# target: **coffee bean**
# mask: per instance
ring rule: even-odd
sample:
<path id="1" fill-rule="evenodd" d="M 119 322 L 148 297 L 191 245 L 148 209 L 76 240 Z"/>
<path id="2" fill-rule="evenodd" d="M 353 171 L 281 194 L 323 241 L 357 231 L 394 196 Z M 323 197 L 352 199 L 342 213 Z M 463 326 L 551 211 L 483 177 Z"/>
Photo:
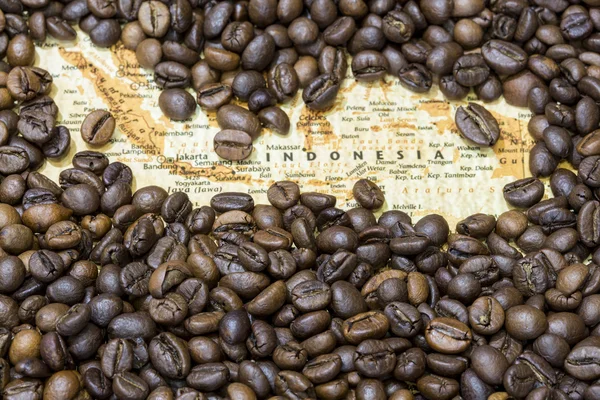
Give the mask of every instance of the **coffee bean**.
<path id="1" fill-rule="evenodd" d="M 527 208 L 539 202 L 542 198 L 544 194 L 544 186 L 541 181 L 535 178 L 525 178 L 506 185 L 503 190 L 503 194 L 506 201 L 510 204 L 516 207 Z"/>
<path id="2" fill-rule="evenodd" d="M 491 40 L 482 45 L 482 55 L 486 62 L 494 71 L 500 75 L 512 75 L 519 72 L 525 68 L 528 60 L 526 52 L 516 45 L 502 40 Z"/>
<path id="3" fill-rule="evenodd" d="M 197 101 L 200 106 L 208 110 L 217 110 L 231 101 L 233 97 L 233 93 L 232 88 L 228 85 L 217 83 L 207 83 L 199 88 L 198 93 Z"/>
<path id="4" fill-rule="evenodd" d="M 221 157 L 233 161 L 243 160 L 249 157 L 252 151 L 252 138 L 245 131 L 237 130 L 225 129 L 216 134 L 214 140 L 215 152 Z"/>
<path id="5" fill-rule="evenodd" d="M 164 36 L 169 28 L 170 16 L 169 8 L 162 3 L 156 1 L 152 1 L 145 4 L 141 4 L 139 8 L 138 19 L 143 30 L 146 35 L 159 38 Z M 106 18 L 105 16 L 101 18 Z"/>
<path id="6" fill-rule="evenodd" d="M 363 50 L 355 55 L 352 61 L 352 66 L 351 64 L 352 71 L 356 79 L 364 81 L 380 80 L 387 72 L 389 68 L 389 65 L 386 58 L 379 52 L 372 50 Z"/>
<path id="7" fill-rule="evenodd" d="M 152 339 L 149 345 L 148 352 L 152 363 L 157 370 L 161 375 L 170 379 L 181 379 L 189 374 L 191 367 L 191 362 L 190 355 L 186 347 L 186 343 L 181 339 L 170 333 L 162 333 Z"/>
<path id="8" fill-rule="evenodd" d="M 328 109 L 332 107 L 340 87 L 339 83 L 336 77 L 330 74 L 324 74 L 316 77 L 306 86 L 303 92 L 303 100 L 309 108 L 320 111 Z"/>
<path id="9" fill-rule="evenodd" d="M 29 166 L 30 162 L 29 156 L 25 150 L 21 148 L 13 146 L 0 146 L 0 172 L 6 175 L 18 173 L 22 172 Z"/>
<path id="10" fill-rule="evenodd" d="M 448 318 L 443 317 L 432 320 L 425 329 L 425 335 L 427 342 L 434 350 L 447 354 L 453 354 L 460 353 L 468 347 L 472 339 L 472 333 L 466 325 L 458 321 Z"/>
<path id="11" fill-rule="evenodd" d="M 159 97 L 159 105 L 164 114 L 168 117 L 174 120 L 184 120 L 190 117 L 195 112 L 196 104 L 192 96 L 184 90 L 179 88 L 171 88 L 163 91 Z"/>
<path id="12" fill-rule="evenodd" d="M 286 135 L 290 132 L 291 124 L 288 115 L 279 107 L 272 106 L 264 108 L 259 111 L 258 116 L 261 125 L 273 131 L 282 135 Z"/>
<path id="13" fill-rule="evenodd" d="M 85 119 L 82 125 L 81 130 L 82 139 L 91 145 L 96 146 L 102 146 L 108 143 L 112 136 L 115 128 L 116 123 L 114 117 L 109 112 L 101 110 L 96 110 L 88 115 Z"/>
<path id="14" fill-rule="evenodd" d="M 431 73 L 424 67 L 420 64 L 410 64 L 398 71 L 400 82 L 403 87 L 411 91 L 418 93 L 423 93 L 427 92 L 431 89 L 432 81 Z"/>
<path id="15" fill-rule="evenodd" d="M 237 105 L 226 105 L 221 107 L 217 113 L 217 121 L 221 129 L 226 130 L 234 130 L 243 131 L 255 139 L 259 137 L 262 129 L 258 117 L 251 112 Z"/>
<path id="16" fill-rule="evenodd" d="M 470 103 L 467 107 L 462 106 L 458 108 L 455 116 L 455 120 L 457 127 L 462 135 L 469 140 L 477 144 L 484 146 L 494 146 L 500 135 L 500 130 L 497 121 L 491 113 L 484 108 L 474 103 Z"/>
<path id="17" fill-rule="evenodd" d="M 339 48 L 335 48 L 331 46 L 327 46 L 321 53 L 318 60 L 318 65 L 320 73 L 329 73 L 334 75 L 340 81 L 345 78 L 347 71 L 347 57 L 346 52 Z"/>

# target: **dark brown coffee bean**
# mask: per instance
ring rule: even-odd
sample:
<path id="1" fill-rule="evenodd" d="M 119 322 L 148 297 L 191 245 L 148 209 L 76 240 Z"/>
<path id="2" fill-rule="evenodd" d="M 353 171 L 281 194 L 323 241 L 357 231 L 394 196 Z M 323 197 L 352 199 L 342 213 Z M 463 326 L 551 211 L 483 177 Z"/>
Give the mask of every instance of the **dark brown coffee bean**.
<path id="1" fill-rule="evenodd" d="M 477 144 L 487 146 L 493 146 L 497 141 L 500 135 L 500 130 L 497 121 L 489 111 L 482 107 L 474 103 L 470 103 L 466 108 L 462 106 L 458 108 L 455 117 L 457 127 L 463 136 L 468 139 Z"/>
<path id="2" fill-rule="evenodd" d="M 93 146 L 102 146 L 109 142 L 113 134 L 116 123 L 114 117 L 109 112 L 102 110 L 96 110 L 88 115 L 84 121 L 81 128 L 81 132 L 83 140 Z"/>
<path id="3" fill-rule="evenodd" d="M 379 52 L 372 50 L 364 50 L 354 55 L 351 67 L 355 78 L 359 80 L 372 81 L 380 79 L 387 73 L 389 66 L 386 58 Z"/>
<path id="4" fill-rule="evenodd" d="M 229 160 L 236 161 L 248 158 L 252 152 L 252 137 L 245 132 L 240 130 L 234 130 L 226 129 L 221 131 L 215 136 L 214 141 L 215 152 L 221 157 Z"/>
<path id="5" fill-rule="evenodd" d="M 472 333 L 468 327 L 460 322 L 449 318 L 436 318 L 429 323 L 425 331 L 425 336 L 429 345 L 435 350 L 445 354 L 456 354 L 461 352 L 467 348 L 470 344 L 472 339 Z"/>
<path id="6" fill-rule="evenodd" d="M 170 89 L 167 89 L 162 92 L 159 97 L 159 106 L 161 110 L 167 117 L 178 121 L 190 118 L 195 111 L 196 107 L 196 103 L 193 97 L 189 93 L 182 89 L 178 88 L 174 88 Z"/>
<path id="7" fill-rule="evenodd" d="M 458 83 L 465 86 L 470 87 L 478 85 L 484 82 L 489 75 L 489 68 L 482 56 L 477 54 L 471 54 L 467 55 L 464 55 L 456 61 L 453 67 L 453 74 Z"/>
<path id="8" fill-rule="evenodd" d="M 226 105 L 221 107 L 217 113 L 217 121 L 221 129 L 226 130 L 232 130 L 243 131 L 255 139 L 259 136 L 262 128 L 259 120 L 256 115 L 242 107 L 235 105 Z"/>
<path id="9" fill-rule="evenodd" d="M 542 198 L 544 194 L 544 186 L 541 181 L 535 178 L 525 178 L 506 185 L 503 190 L 503 194 L 506 201 L 510 204 L 516 207 L 527 208 L 539 202 Z"/>
<path id="10" fill-rule="evenodd" d="M 423 93 L 427 92 L 431 89 L 432 81 L 432 77 L 430 72 L 425 67 L 420 64 L 410 64 L 397 72 L 399 77 L 401 85 L 407 89 L 419 93 Z"/>
<path id="11" fill-rule="evenodd" d="M 29 166 L 30 162 L 29 156 L 25 150 L 21 148 L 12 146 L 0 146 L 0 172 L 5 175 L 13 174 L 22 172 Z"/>
<path id="12" fill-rule="evenodd" d="M 197 101 L 200 106 L 208 110 L 216 110 L 230 102 L 233 97 L 233 92 L 230 86 L 218 83 L 211 83 L 204 85 L 198 90 Z"/>
<path id="13" fill-rule="evenodd" d="M 512 75 L 518 73 L 526 67 L 528 59 L 527 58 L 527 53 L 518 46 L 506 41 L 498 40 L 491 40 L 482 45 L 482 55 L 488 65 L 499 75 Z"/>
<path id="14" fill-rule="evenodd" d="M 316 77 L 308 84 L 303 91 L 303 99 L 308 107 L 314 110 L 321 111 L 326 110 L 332 107 L 340 87 L 340 85 L 337 78 L 330 74 L 324 74 Z"/>

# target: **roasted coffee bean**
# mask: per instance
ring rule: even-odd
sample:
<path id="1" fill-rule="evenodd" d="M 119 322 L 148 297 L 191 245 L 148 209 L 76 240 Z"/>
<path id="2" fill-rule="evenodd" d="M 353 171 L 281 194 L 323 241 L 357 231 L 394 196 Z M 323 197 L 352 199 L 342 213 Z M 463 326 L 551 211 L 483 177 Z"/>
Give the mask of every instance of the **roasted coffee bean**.
<path id="1" fill-rule="evenodd" d="M 87 143 L 94 146 L 102 146 L 109 142 L 113 134 L 116 123 L 114 117 L 109 112 L 102 110 L 96 110 L 88 115 L 82 124 L 81 131 L 82 139 Z"/>
<path id="2" fill-rule="evenodd" d="M 453 68 L 453 74 L 458 83 L 464 86 L 471 87 L 481 84 L 486 80 L 490 73 L 489 68 L 482 56 L 477 54 L 471 54 L 467 55 L 464 55 L 455 62 Z"/>
<path id="3" fill-rule="evenodd" d="M 417 382 L 417 386 L 421 393 L 430 398 L 449 399 L 455 396 L 459 390 L 459 386 L 456 380 L 435 375 L 432 374 L 421 377 Z"/>
<path id="4" fill-rule="evenodd" d="M 166 61 L 159 63 L 155 66 L 154 78 L 158 86 L 165 89 L 180 88 L 185 88 L 189 86 L 192 78 L 190 71 L 187 67 L 174 61 Z"/>
<path id="5" fill-rule="evenodd" d="M 505 324 L 508 333 L 515 338 L 521 340 L 535 339 L 547 329 L 547 319 L 543 312 L 533 307 L 526 305 L 520 305 L 507 310 Z"/>
<path id="6" fill-rule="evenodd" d="M 526 52 L 517 45 L 501 40 L 491 40 L 482 45 L 482 55 L 487 64 L 499 75 L 512 75 L 518 73 L 526 67 L 528 60 Z M 531 58 L 528 62 L 531 63 Z"/>
<path id="7" fill-rule="evenodd" d="M 251 112 L 237 105 L 226 105 L 221 107 L 217 113 L 217 121 L 221 129 L 226 130 L 236 130 L 245 132 L 253 138 L 251 139 L 255 139 L 261 134 L 261 125 L 257 116 Z"/>
<path id="8" fill-rule="evenodd" d="M 329 109 L 333 104 L 340 88 L 339 80 L 331 74 L 323 74 L 313 79 L 303 91 L 303 100 L 309 108 L 319 111 Z"/>
<path id="9" fill-rule="evenodd" d="M 197 101 L 200 106 L 208 110 L 216 110 L 230 102 L 233 97 L 233 93 L 232 89 L 229 85 L 218 83 L 207 83 L 199 88 L 197 95 Z"/>
<path id="10" fill-rule="evenodd" d="M 289 100 L 294 97 L 298 90 L 299 86 L 299 82 L 297 74 L 292 65 L 285 63 L 280 63 L 269 71 L 268 78 L 269 87 L 274 94 L 278 102 L 284 102 Z"/>
<path id="11" fill-rule="evenodd" d="M 389 69 L 389 65 L 386 58 L 379 52 L 372 50 L 364 50 L 354 55 L 351 66 L 353 74 L 357 80 L 366 81 L 372 81 L 381 79 L 386 74 Z"/>
<path id="12" fill-rule="evenodd" d="M 266 87 L 266 83 L 265 79 L 262 74 L 256 71 L 242 71 L 236 75 L 232 83 L 231 87 L 234 95 L 238 98 L 243 101 L 248 101 L 249 97 L 255 90 Z"/>
<path id="13" fill-rule="evenodd" d="M 234 161 L 241 160 L 248 158 L 252 152 L 253 147 L 252 144 L 252 137 L 244 131 L 238 130 L 224 129 L 215 135 L 214 142 L 215 152 L 221 157 L 225 159 Z"/>
<path id="14" fill-rule="evenodd" d="M 159 38 L 164 36 L 166 34 L 169 27 L 170 19 L 170 13 L 168 7 L 162 3 L 157 1 L 152 1 L 145 4 L 143 3 L 139 6 L 138 19 L 143 30 L 146 35 Z M 106 18 L 106 16 L 102 16 L 101 18 Z"/>
<path id="15" fill-rule="evenodd" d="M 288 116 L 281 108 L 273 106 L 274 107 L 268 107 L 261 109 L 258 115 L 259 120 L 262 126 L 282 135 L 286 135 L 290 132 L 291 124 Z"/>
<path id="16" fill-rule="evenodd" d="M 458 108 L 455 116 L 455 120 L 457 127 L 462 135 L 467 139 L 479 145 L 486 146 L 494 146 L 500 136 L 500 129 L 497 121 L 491 113 L 481 106 L 470 102 L 466 108 L 462 106 Z"/>
<path id="17" fill-rule="evenodd" d="M 318 65 L 320 73 L 329 73 L 334 75 L 340 81 L 345 78 L 347 70 L 347 56 L 343 49 L 327 46 L 321 53 L 318 60 Z"/>
<path id="18" fill-rule="evenodd" d="M 251 94 L 248 100 L 248 106 L 249 110 L 255 113 L 259 113 L 263 109 L 269 107 L 275 106 L 277 102 L 275 96 L 271 90 L 264 88 L 260 88 L 262 89 L 258 89 Z"/>
<path id="19" fill-rule="evenodd" d="M 191 358 L 184 341 L 171 333 L 162 333 L 153 338 L 148 347 L 148 352 L 150 360 L 159 373 L 163 376 L 170 379 L 182 379 L 187 376 L 191 368 Z"/>
<path id="20" fill-rule="evenodd" d="M 430 91 L 432 84 L 432 74 L 425 67 L 420 64 L 414 63 L 415 64 L 410 64 L 398 71 L 398 75 L 402 86 L 411 91 L 419 93 L 424 93 Z"/>
<path id="21" fill-rule="evenodd" d="M 53 116 L 44 112 L 21 111 L 20 118 L 18 124 L 18 129 L 26 140 L 41 146 L 51 140 L 56 132 L 54 129 L 55 122 Z"/>
<path id="22" fill-rule="evenodd" d="M 544 186 L 540 180 L 535 178 L 525 178 L 506 185 L 503 190 L 503 194 L 506 201 L 510 204 L 516 207 L 525 208 L 529 207 L 539 202 L 542 198 L 544 194 Z"/>
<path id="23" fill-rule="evenodd" d="M 171 88 L 163 91 L 159 97 L 159 106 L 164 114 L 168 117 L 174 120 L 184 120 L 190 117 L 195 111 L 196 107 L 196 103 L 192 95 L 180 88 Z"/>
<path id="24" fill-rule="evenodd" d="M 469 328 L 464 324 L 458 321 L 448 318 L 436 318 L 429 323 L 425 330 L 425 335 L 427 342 L 434 350 L 447 354 L 454 354 L 459 353 L 466 349 L 470 344 L 472 339 L 472 334 Z"/>
<path id="25" fill-rule="evenodd" d="M 30 162 L 29 156 L 25 150 L 19 147 L 11 146 L 0 146 L 0 173 L 7 175 L 23 172 L 29 166 Z"/>
<path id="26" fill-rule="evenodd" d="M 16 67 L 11 70 L 8 75 L 6 85 L 12 97 L 17 100 L 22 101 L 32 100 L 35 97 L 42 91 L 42 83 L 37 75 L 33 71 L 31 68 L 25 67 Z"/>

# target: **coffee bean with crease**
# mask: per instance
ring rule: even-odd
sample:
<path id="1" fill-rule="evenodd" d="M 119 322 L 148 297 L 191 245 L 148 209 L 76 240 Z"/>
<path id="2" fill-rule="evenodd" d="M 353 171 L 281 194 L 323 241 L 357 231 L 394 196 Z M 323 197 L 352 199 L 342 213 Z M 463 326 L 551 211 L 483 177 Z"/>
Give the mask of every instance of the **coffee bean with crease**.
<path id="1" fill-rule="evenodd" d="M 172 333 L 165 332 L 158 335 L 151 340 L 148 347 L 148 354 L 153 365 L 162 376 L 169 379 L 181 379 L 185 377 L 190 373 L 191 365 L 191 358 L 185 342 Z"/>
<path id="2" fill-rule="evenodd" d="M 340 48 L 335 48 L 332 46 L 327 46 L 321 53 L 318 60 L 319 71 L 322 73 L 329 73 L 334 75 L 338 80 L 342 81 L 346 75 L 348 65 L 346 52 Z"/>
<path id="3" fill-rule="evenodd" d="M 545 189 L 543 184 L 539 179 L 533 178 L 524 178 L 508 184 L 503 188 L 503 194 L 506 201 L 511 205 L 516 207 L 527 208 L 537 203 L 542 199 Z"/>
<path id="4" fill-rule="evenodd" d="M 476 144 L 483 146 L 494 146 L 500 137 L 500 129 L 496 118 L 488 111 L 480 105 L 474 103 L 470 103 L 466 106 L 461 106 L 456 110 L 455 121 L 457 127 L 462 136 Z"/>
<path id="5" fill-rule="evenodd" d="M 328 109 L 333 106 L 338 92 L 340 88 L 340 86 L 338 78 L 332 74 L 322 74 L 313 79 L 303 91 L 302 97 L 307 106 L 312 109 L 318 111 L 323 111 Z"/>
<path id="6" fill-rule="evenodd" d="M 60 40 L 71 41 L 76 39 L 77 35 L 76 31 L 71 27 L 67 21 L 57 16 L 52 16 L 46 19 L 46 29 L 49 35 L 55 38 Z"/>
<path id="7" fill-rule="evenodd" d="M 35 74 L 31 68 L 27 67 L 16 67 L 10 71 L 7 78 L 6 85 L 12 97 L 19 101 L 27 101 L 33 99 L 42 92 L 42 83 L 39 77 Z"/>
<path id="8" fill-rule="evenodd" d="M 389 64 L 386 58 L 379 52 L 372 50 L 364 50 L 354 55 L 351 65 L 352 72 L 355 78 L 360 81 L 372 81 L 381 79 L 389 70 Z"/>
<path id="9" fill-rule="evenodd" d="M 30 164 L 30 160 L 29 156 L 25 150 L 19 147 L 13 146 L 0 146 L 0 173 L 7 175 L 24 172 L 28 168 Z"/>
<path id="10" fill-rule="evenodd" d="M 411 338 L 417 335 L 423 329 L 423 324 L 421 315 L 415 307 L 407 303 L 399 302 L 393 302 L 386 305 L 384 312 L 390 322 L 390 329 L 396 336 L 406 338 Z"/>
<path id="11" fill-rule="evenodd" d="M 471 343 L 473 336 L 471 331 L 468 326 L 458 321 L 448 318 L 442 317 L 431 320 L 425 329 L 425 337 L 430 347 L 435 350 L 445 354 L 456 354 L 466 350 Z"/>
<path id="12" fill-rule="evenodd" d="M 217 110 L 231 101 L 233 97 L 233 92 L 230 85 L 219 83 L 208 83 L 202 86 L 201 86 L 197 93 L 197 101 L 200 106 L 207 110 Z"/>
<path id="13" fill-rule="evenodd" d="M 185 88 L 189 86 L 192 78 L 190 70 L 184 65 L 174 61 L 165 61 L 156 65 L 154 72 L 154 78 L 157 84 L 162 88 L 168 89 L 173 88 Z"/>
<path id="14" fill-rule="evenodd" d="M 528 60 L 527 53 L 519 46 L 509 42 L 501 40 L 494 39 L 485 43 L 481 49 L 481 55 L 489 66 L 499 75 L 512 75 L 521 71 L 526 67 Z"/>
<path id="15" fill-rule="evenodd" d="M 274 94 L 278 102 L 283 102 L 288 101 L 295 96 L 299 88 L 299 82 L 296 70 L 294 69 L 292 65 L 285 63 L 281 63 L 270 70 L 268 74 L 268 81 L 269 87 Z"/>
<path id="16" fill-rule="evenodd" d="M 215 152 L 221 157 L 228 160 L 237 161 L 245 159 L 249 157 L 253 149 L 251 136 L 244 131 L 238 130 L 224 129 L 215 135 L 214 140 Z"/>
<path id="17" fill-rule="evenodd" d="M 18 125 L 18 129 L 26 140 L 30 142 L 40 145 L 44 144 L 51 140 L 57 132 L 54 130 L 55 124 L 55 120 L 53 116 L 43 111 L 29 111 L 23 112 L 22 110 Z"/>
<path id="18" fill-rule="evenodd" d="M 112 137 L 116 125 L 116 121 L 109 111 L 97 110 L 88 115 L 81 126 L 81 134 L 83 140 L 93 146 L 102 146 L 108 143 Z"/>
<path id="19" fill-rule="evenodd" d="M 478 54 L 467 54 L 459 58 L 455 63 L 453 67 L 453 74 L 458 83 L 467 87 L 472 87 L 483 83 L 488 77 L 490 73 L 489 67 L 486 63 L 482 55 Z"/>
<path id="20" fill-rule="evenodd" d="M 416 63 L 412 63 L 403 68 L 398 71 L 399 82 L 404 88 L 417 93 L 426 93 L 431 89 L 432 83 L 432 74 L 426 67 L 421 64 Z"/>

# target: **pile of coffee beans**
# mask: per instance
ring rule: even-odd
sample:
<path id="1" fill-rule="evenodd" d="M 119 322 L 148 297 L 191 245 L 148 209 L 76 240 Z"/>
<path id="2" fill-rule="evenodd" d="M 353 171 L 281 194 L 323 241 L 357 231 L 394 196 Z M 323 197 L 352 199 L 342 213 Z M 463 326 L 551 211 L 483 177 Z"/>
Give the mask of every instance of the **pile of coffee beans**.
<path id="1" fill-rule="evenodd" d="M 132 0 L 0 0 L 0 110 L 0 392 L 3 399 L 183 399 L 343 399 L 356 400 L 465 399 L 600 399 L 600 39 L 600 2 L 553 0 L 406 0 L 252 0 L 248 1 Z M 358 180 L 351 191 L 359 207 L 342 211 L 333 195 L 302 191 L 295 181 L 275 182 L 267 191 L 268 204 L 256 204 L 249 194 L 229 192 L 215 195 L 208 205 L 195 206 L 184 192 L 169 193 L 156 185 L 133 190 L 133 170 L 93 149 L 77 152 L 56 183 L 38 171 L 46 158 L 63 158 L 69 151 L 70 131 L 57 120 L 58 108 L 49 95 L 53 77 L 35 64 L 35 45 L 50 35 L 63 41 L 76 39 L 75 23 L 100 47 L 121 43 L 135 52 L 141 66 L 154 70 L 156 84 L 163 88 L 157 103 L 166 116 L 179 121 L 192 117 L 197 105 L 215 112 L 221 131 L 214 137 L 215 153 L 228 160 L 245 160 L 264 127 L 287 135 L 291 121 L 279 106 L 301 93 L 306 106 L 318 112 L 332 108 L 349 66 L 356 80 L 375 81 L 393 74 L 406 89 L 423 94 L 436 82 L 448 100 L 464 99 L 472 88 L 479 99 L 488 103 L 503 95 L 507 102 L 533 111 L 528 129 L 537 143 L 530 152 L 532 176 L 506 185 L 502 195 L 513 209 L 496 216 L 481 214 L 469 215 L 452 229 L 441 215 L 427 215 L 416 221 L 398 209 L 376 214 L 386 203 L 382 190 L 370 180 Z M 462 137 L 480 146 L 492 146 L 501 138 L 500 124 L 482 105 L 471 103 L 457 108 L 456 125 Z M 96 110 L 87 116 L 81 127 L 81 138 L 92 147 L 108 144 L 117 122 L 108 110 Z M 577 172 L 558 167 L 561 160 L 568 160 Z M 549 177 L 550 197 L 539 177 Z"/>
<path id="2" fill-rule="evenodd" d="M 332 108 L 349 66 L 355 80 L 374 81 L 394 76 L 404 88 L 419 93 L 428 92 L 435 81 L 447 99 L 462 100 L 472 91 L 485 103 L 502 97 L 510 104 L 528 108 L 535 114 L 527 128 L 537 143 L 531 151 L 530 168 L 533 176 L 549 176 L 563 159 L 578 168 L 583 157 L 600 156 L 600 134 L 595 133 L 600 123 L 600 6 L 595 0 L 571 3 L 565 0 L 418 0 L 248 0 L 231 1 L 181 0 L 74 0 L 66 2 L 46 0 L 1 0 L 0 5 L 0 59 L 0 73 L 10 74 L 12 67 L 30 67 L 34 61 L 36 42 L 42 42 L 48 35 L 61 40 L 75 40 L 76 32 L 71 25 L 78 24 L 95 45 L 107 47 L 119 43 L 135 52 L 141 67 L 154 70 L 154 81 L 162 90 L 158 103 L 165 115 L 177 121 L 192 117 L 197 105 L 216 112 L 221 130 L 214 138 L 214 149 L 221 158 L 236 161 L 251 156 L 253 142 L 265 127 L 283 135 L 290 132 L 289 116 L 277 106 L 294 98 L 301 88 L 305 106 L 317 111 Z M 499 124 L 481 105 L 471 104 L 457 109 L 455 122 L 462 137 L 481 146 L 493 146 L 500 137 Z M 45 90 L 41 82 L 11 91 L 22 82 L 0 76 L 0 108 L 9 108 Z M 49 140 L 51 120 L 36 121 L 44 132 L 32 132 L 27 138 L 40 145 Z M 84 140 L 100 146 L 113 123 L 109 123 L 96 139 L 87 134 Z M 229 104 L 233 100 L 247 103 L 247 108 Z M 24 80 L 32 80 L 30 75 L 20 72 Z M 196 99 L 188 92 L 189 87 L 197 93 Z"/>
<path id="3" fill-rule="evenodd" d="M 7 59 L 1 70 L 32 65 L 36 41 L 41 42 L 49 35 L 61 40 L 75 40 L 76 32 L 71 25 L 78 24 L 96 46 L 109 47 L 119 42 L 136 53 L 140 65 L 154 71 L 154 81 L 162 90 L 158 104 L 165 115 L 177 121 L 192 117 L 198 103 L 205 110 L 218 110 L 220 131 L 213 140 L 217 155 L 233 161 L 250 157 L 253 142 L 265 127 L 283 135 L 290 131 L 290 118 L 277 106 L 301 94 L 307 107 L 318 111 L 332 108 L 349 67 L 354 78 L 363 81 L 397 79 L 402 86 L 417 93 L 428 92 L 436 82 L 447 99 L 462 100 L 473 90 L 480 101 L 491 102 L 503 95 L 508 104 L 529 108 L 535 115 L 529 123 L 529 131 L 537 143 L 532 150 L 530 165 L 533 176 L 549 176 L 561 160 L 568 160 L 577 168 L 583 156 L 600 156 L 600 134 L 590 135 L 599 128 L 600 74 L 600 4 L 595 0 L 580 2 L 561 0 L 399 0 L 230 0 L 217 2 L 204 0 L 81 0 L 63 1 L 41 0 L 1 0 L 0 5 L 0 56 Z M 480 146 L 493 146 L 499 138 L 499 127 L 492 115 L 479 105 L 458 108 L 455 121 L 462 136 Z M 0 106 L 8 108 L 28 94 L 1 93 Z M 229 104 L 233 99 L 247 103 L 247 109 Z M 196 91 L 196 100 L 187 89 Z"/>
<path id="4" fill-rule="evenodd" d="M 192 116 L 196 105 L 191 95 L 181 89 L 191 87 L 196 91 L 198 104 L 207 110 L 219 110 L 235 99 L 248 103 L 248 109 L 229 105 L 218 120 L 222 130 L 215 138 L 215 152 L 224 159 L 239 160 L 252 154 L 252 142 L 265 126 L 285 135 L 289 131 L 290 119 L 277 105 L 293 98 L 301 88 L 305 105 L 316 111 L 331 109 L 349 67 L 354 78 L 363 82 L 397 78 L 402 86 L 417 93 L 428 92 L 436 81 L 445 97 L 451 100 L 464 99 L 472 89 L 480 100 L 490 103 L 503 95 L 509 104 L 529 108 L 535 115 L 529 124 L 529 131 L 537 143 L 532 150 L 530 166 L 533 176 L 549 176 L 561 160 L 569 160 L 577 169 L 582 156 L 600 156 L 600 134 L 591 135 L 600 125 L 600 73 L 600 3 L 591 0 L 580 3 L 561 0 L 500 0 L 489 2 L 482 0 L 367 0 L 261 0 L 212 2 L 179 0 L 166 4 L 156 0 L 145 2 L 117 1 L 109 13 L 91 5 L 89 0 L 77 0 L 66 6 L 61 16 L 70 22 L 78 21 L 87 32 L 116 27 L 115 19 L 125 23 L 120 37 L 125 46 L 135 51 L 141 65 L 154 70 L 156 84 L 165 88 L 160 103 L 164 113 L 175 120 Z M 493 146 L 500 137 L 500 129 L 493 116 L 478 104 L 457 109 L 456 124 L 463 137 L 481 146 Z M 103 41 L 104 45 L 116 43 L 119 35 L 115 32 L 111 41 Z M 76 16 L 65 11 L 72 6 L 79 11 Z M 73 5 L 88 3 L 88 8 Z"/>
<path id="5" fill-rule="evenodd" d="M 0 187 L 0 392 L 5 400 L 36 399 L 183 399 L 355 399 L 359 400 L 600 399 L 600 205 L 592 171 L 585 175 L 558 168 L 549 179 L 553 197 L 544 200 L 545 185 L 535 176 L 506 185 L 503 196 L 514 209 L 497 216 L 476 213 L 459 222 L 452 231 L 442 215 L 427 215 L 414 223 L 409 215 L 395 209 L 374 215 L 386 203 L 382 190 L 369 179 L 357 180 L 351 193 L 359 206 L 348 210 L 337 209 L 334 195 L 302 191 L 296 182 L 275 182 L 267 191 L 268 204 L 256 204 L 249 194 L 230 192 L 216 194 L 207 205 L 195 207 L 185 192 L 169 193 L 155 185 L 132 190 L 132 169 L 95 151 L 77 152 L 72 160 L 73 167 L 61 172 L 58 184 L 27 166 L 27 151 L 18 146 L 3 146 L 0 159 L 3 177 Z M 91 143 L 102 141 L 114 123 L 109 113 L 97 110 L 86 119 L 83 134 Z M 487 136 L 486 113 L 473 104 L 464 110 Z M 581 164 L 595 172 L 589 156 Z M 39 110 L 51 108 L 49 100 Z"/>

